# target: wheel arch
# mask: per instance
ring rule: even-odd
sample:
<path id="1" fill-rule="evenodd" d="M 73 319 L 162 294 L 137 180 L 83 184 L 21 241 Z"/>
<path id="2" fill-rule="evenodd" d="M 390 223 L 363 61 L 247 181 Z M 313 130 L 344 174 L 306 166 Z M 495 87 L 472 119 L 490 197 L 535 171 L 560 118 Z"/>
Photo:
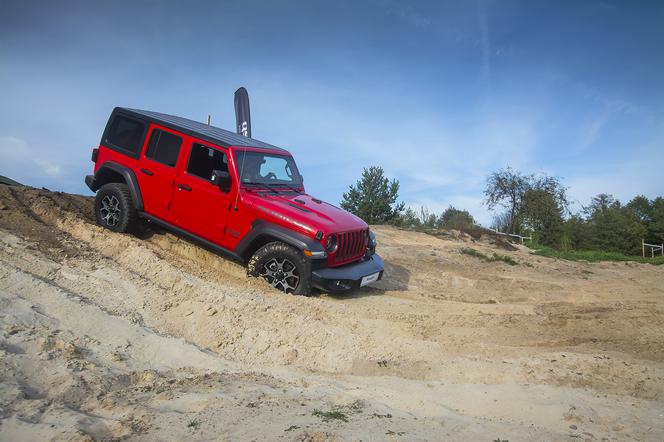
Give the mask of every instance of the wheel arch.
<path id="1" fill-rule="evenodd" d="M 236 247 L 236 251 L 246 263 L 256 251 L 268 243 L 277 241 L 282 242 L 293 247 L 301 252 L 307 249 L 313 252 L 324 252 L 324 248 L 319 242 L 300 233 L 296 232 L 266 221 L 259 220 L 253 224 L 252 228 Z"/>
<path id="2" fill-rule="evenodd" d="M 104 185 L 110 183 L 125 183 L 128 188 L 135 208 L 139 211 L 143 211 L 143 201 L 137 179 L 134 173 L 129 167 L 110 161 L 102 164 L 97 171 L 94 176 L 86 177 L 86 183 L 94 193 Z"/>

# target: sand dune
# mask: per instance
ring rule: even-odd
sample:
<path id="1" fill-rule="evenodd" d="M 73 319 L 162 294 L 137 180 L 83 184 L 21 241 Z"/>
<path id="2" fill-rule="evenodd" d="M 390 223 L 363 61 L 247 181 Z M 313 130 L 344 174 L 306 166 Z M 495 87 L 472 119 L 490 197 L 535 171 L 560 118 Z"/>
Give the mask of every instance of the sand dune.
<path id="1" fill-rule="evenodd" d="M 28 188 L 0 186 L 0 440 L 218 439 L 223 440 L 561 440 L 664 440 L 664 268 L 633 263 L 575 263 L 534 256 L 526 248 L 504 251 L 486 239 L 477 240 L 451 231 L 448 239 L 381 226 L 374 227 L 387 268 L 385 279 L 375 286 L 344 296 L 316 295 L 302 298 L 277 292 L 259 280 L 245 278 L 244 268 L 166 232 L 147 232 L 142 238 L 112 233 L 94 225 L 91 198 Z M 484 253 L 509 255 L 520 264 L 488 263 L 460 252 L 469 246 Z"/>

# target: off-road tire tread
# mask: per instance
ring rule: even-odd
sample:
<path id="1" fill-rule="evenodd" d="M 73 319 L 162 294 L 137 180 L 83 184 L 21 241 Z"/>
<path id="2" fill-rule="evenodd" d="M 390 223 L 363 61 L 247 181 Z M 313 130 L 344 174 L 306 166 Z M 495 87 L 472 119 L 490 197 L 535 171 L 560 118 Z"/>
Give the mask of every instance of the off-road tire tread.
<path id="1" fill-rule="evenodd" d="M 130 191 L 127 185 L 123 183 L 108 183 L 101 187 L 97 193 L 95 199 L 95 215 L 98 224 L 112 231 L 121 233 L 128 232 L 135 232 L 137 229 L 138 213 L 134 206 Z M 113 194 L 119 199 L 121 210 L 121 216 L 120 220 L 116 226 L 108 226 L 104 224 L 101 218 L 100 209 L 102 199 L 109 194 Z"/>
<path id="2" fill-rule="evenodd" d="M 308 263 L 302 253 L 291 246 L 279 241 L 275 241 L 265 245 L 256 251 L 249 261 L 247 267 L 247 275 L 251 277 L 259 277 L 260 270 L 265 262 L 276 255 L 285 255 L 297 266 L 300 277 L 299 284 L 292 294 L 297 295 L 309 295 L 311 292 L 311 274 Z"/>

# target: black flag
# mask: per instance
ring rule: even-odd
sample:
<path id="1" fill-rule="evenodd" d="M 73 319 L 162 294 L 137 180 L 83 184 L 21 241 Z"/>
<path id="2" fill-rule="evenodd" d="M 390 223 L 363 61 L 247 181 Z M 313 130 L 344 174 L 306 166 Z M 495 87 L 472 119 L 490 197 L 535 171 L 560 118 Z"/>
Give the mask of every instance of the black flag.
<path id="1" fill-rule="evenodd" d="M 247 91 L 244 87 L 240 87 L 235 93 L 234 100 L 236 119 L 236 130 L 238 134 L 248 137 L 251 137 L 251 127 L 250 114 L 249 99 Z"/>

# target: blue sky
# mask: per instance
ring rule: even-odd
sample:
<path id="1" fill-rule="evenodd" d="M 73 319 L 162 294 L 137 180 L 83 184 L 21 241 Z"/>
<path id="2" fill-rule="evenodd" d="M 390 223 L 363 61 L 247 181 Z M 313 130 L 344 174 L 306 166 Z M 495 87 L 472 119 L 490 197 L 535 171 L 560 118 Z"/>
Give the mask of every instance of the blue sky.
<path id="1" fill-rule="evenodd" d="M 97 144 L 111 109 L 117 105 L 153 110 L 204 121 L 209 112 L 216 126 L 234 128 L 233 91 L 244 85 L 251 96 L 253 137 L 290 149 L 295 156 L 309 192 L 336 204 L 365 166 L 378 165 L 401 183 L 401 199 L 413 207 L 423 204 L 438 212 L 450 204 L 470 210 L 482 223 L 490 223 L 491 215 L 481 203 L 487 174 L 508 164 L 522 171 L 561 176 L 572 198 L 585 204 L 595 194 L 606 191 L 625 201 L 638 193 L 653 197 L 664 192 L 664 2 L 596 1 L 320 2 L 191 1 L 37 2 L 0 0 L 0 173 L 31 185 L 89 194 L 82 178 L 91 171 L 90 150 Z"/>

